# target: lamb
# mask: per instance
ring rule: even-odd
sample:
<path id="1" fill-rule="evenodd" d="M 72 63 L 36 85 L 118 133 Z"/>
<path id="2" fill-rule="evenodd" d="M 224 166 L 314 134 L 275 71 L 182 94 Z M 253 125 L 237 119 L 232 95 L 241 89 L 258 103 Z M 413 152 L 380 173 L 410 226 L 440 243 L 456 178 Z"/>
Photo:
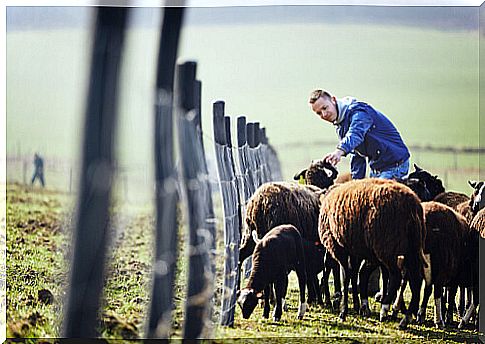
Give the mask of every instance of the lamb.
<path id="1" fill-rule="evenodd" d="M 307 306 L 305 302 L 305 289 L 306 279 L 305 262 L 302 239 L 300 233 L 294 225 L 280 225 L 270 230 L 256 245 L 252 258 L 253 268 L 248 282 L 245 288 L 237 292 L 238 302 L 241 308 L 244 319 L 248 319 L 252 313 L 262 295 L 264 289 L 265 302 L 263 316 L 269 318 L 269 288 L 273 282 L 275 287 L 276 305 L 273 315 L 274 321 L 280 321 L 283 308 L 283 300 L 286 295 L 288 280 L 287 275 L 290 270 L 295 270 L 298 277 L 300 296 L 300 301 L 298 311 L 298 319 L 302 319 L 306 310 Z"/>
<path id="2" fill-rule="evenodd" d="M 330 190 L 321 200 L 319 223 L 320 238 L 327 250 L 340 264 L 343 278 L 343 296 L 340 307 L 340 319 L 344 321 L 348 310 L 348 286 L 350 269 L 349 258 L 364 259 L 368 262 L 360 272 L 360 288 L 363 308 L 367 308 L 367 282 L 370 271 L 381 263 L 390 274 L 388 291 L 382 300 L 381 321 L 385 318 L 399 286 L 403 269 L 407 269 L 412 293 L 412 299 L 405 317 L 400 324 L 400 328 L 406 328 L 413 314 L 417 313 L 419 304 L 423 267 L 427 267 L 423 251 L 425 232 L 422 206 L 414 192 L 406 186 L 394 181 L 378 179 L 364 179 L 346 183 Z"/>

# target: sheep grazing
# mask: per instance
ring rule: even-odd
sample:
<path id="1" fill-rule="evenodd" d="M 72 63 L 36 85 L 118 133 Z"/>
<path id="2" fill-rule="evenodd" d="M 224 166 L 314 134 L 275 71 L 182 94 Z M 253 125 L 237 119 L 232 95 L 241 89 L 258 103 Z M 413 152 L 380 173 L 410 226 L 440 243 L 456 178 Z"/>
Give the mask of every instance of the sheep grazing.
<path id="1" fill-rule="evenodd" d="M 298 180 L 304 179 L 305 183 L 309 185 L 313 185 L 322 189 L 326 189 L 333 185 L 336 178 L 337 178 L 338 172 L 335 167 L 331 164 L 323 160 L 315 160 L 311 162 L 309 167 L 304 169 L 298 173 L 294 175 L 294 180 L 300 181 Z"/>
<path id="2" fill-rule="evenodd" d="M 450 207 L 435 201 L 422 203 L 426 227 L 426 236 L 424 248 L 425 254 L 430 254 L 431 262 L 432 285 L 425 286 L 422 304 L 418 312 L 417 323 L 423 323 L 425 319 L 426 307 L 434 285 L 435 314 L 434 321 L 435 325 L 440 328 L 444 327 L 443 313 L 441 308 L 442 304 L 442 299 L 443 287 L 455 284 L 459 269 L 463 259 L 464 250 L 463 239 L 468 230 L 468 226 L 464 217 L 460 215 Z M 453 307 L 447 308 L 452 312 Z"/>
<path id="3" fill-rule="evenodd" d="M 427 267 L 423 251 L 425 232 L 422 206 L 414 192 L 406 186 L 392 180 L 372 179 L 363 179 L 342 184 L 330 190 L 321 200 L 319 223 L 320 238 L 327 250 L 340 264 L 343 278 L 343 296 L 340 307 L 340 319 L 344 321 L 348 310 L 348 288 L 350 273 L 349 258 L 365 259 L 368 263 L 359 273 L 362 308 L 368 307 L 367 285 L 369 273 L 378 265 L 384 266 L 390 275 L 388 291 L 382 299 L 381 320 L 385 319 L 400 284 L 402 271 L 405 267 L 409 278 L 412 294 L 412 299 L 405 317 L 400 324 L 400 328 L 406 328 L 413 314 L 417 313 L 419 304 L 423 267 Z"/>
<path id="4" fill-rule="evenodd" d="M 291 224 L 298 228 L 303 238 L 313 243 L 319 242 L 318 229 L 318 219 L 320 204 L 319 196 L 323 191 L 317 187 L 282 182 L 278 183 L 274 182 L 264 184 L 258 188 L 247 204 L 246 217 L 246 231 L 243 237 L 240 248 L 239 265 L 252 254 L 255 246 L 255 242 L 253 232 L 257 233 L 256 237 L 261 238 L 272 228 L 284 224 Z M 308 303 L 316 302 L 323 304 L 322 296 L 320 292 L 315 292 L 316 288 L 314 282 L 317 276 L 308 276 L 309 286 Z M 308 255 L 313 255 L 310 251 Z"/>
<path id="5" fill-rule="evenodd" d="M 284 224 L 292 224 L 300 230 L 302 237 L 312 242 L 319 241 L 317 226 L 318 226 L 318 217 L 320 204 L 319 193 L 310 187 L 293 183 L 275 182 L 262 184 L 248 201 L 246 212 L 246 230 L 243 236 L 240 248 L 240 263 L 252 254 L 255 244 L 251 232 L 256 231 L 258 237 L 261 238 L 272 228 Z"/>
<path id="6" fill-rule="evenodd" d="M 288 280 L 287 275 L 290 270 L 295 270 L 298 277 L 300 296 L 300 301 L 298 311 L 298 319 L 302 319 L 307 308 L 305 301 L 305 291 L 306 279 L 305 262 L 302 239 L 299 231 L 293 225 L 281 225 L 270 230 L 262 239 L 257 242 L 252 259 L 253 266 L 249 280 L 245 288 L 237 292 L 237 303 L 240 305 L 244 319 L 248 319 L 252 313 L 262 295 L 264 289 L 265 302 L 263 316 L 268 319 L 269 315 L 269 295 L 271 284 L 274 283 L 275 288 L 276 306 L 273 313 L 273 317 L 275 321 L 280 321 L 283 309 L 283 300 L 286 295 Z"/>

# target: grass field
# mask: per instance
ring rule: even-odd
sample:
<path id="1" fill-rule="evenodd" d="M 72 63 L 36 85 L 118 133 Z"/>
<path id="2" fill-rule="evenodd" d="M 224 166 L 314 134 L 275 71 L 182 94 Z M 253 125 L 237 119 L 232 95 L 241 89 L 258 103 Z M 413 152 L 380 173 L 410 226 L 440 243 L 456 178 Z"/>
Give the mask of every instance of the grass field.
<path id="1" fill-rule="evenodd" d="M 64 300 L 66 295 L 67 277 L 73 198 L 67 194 L 49 190 L 27 188 L 17 184 L 8 184 L 7 192 L 7 337 L 59 337 L 61 329 Z M 351 311 L 346 322 L 339 323 L 336 312 L 315 306 L 308 311 L 302 321 L 296 320 L 297 306 L 297 285 L 294 273 L 290 274 L 290 283 L 288 296 L 289 310 L 278 323 L 261 318 L 262 309 L 258 307 L 249 320 L 244 320 L 237 307 L 234 328 L 218 327 L 223 259 L 220 201 L 215 199 L 218 224 L 217 272 L 211 337 L 217 342 L 241 338 L 260 340 L 266 338 L 272 342 L 299 342 L 306 339 L 316 342 L 328 342 L 346 340 L 350 342 L 375 341 L 410 342 L 461 342 L 473 340 L 476 334 L 471 330 L 458 331 L 452 328 L 441 330 L 435 329 L 432 323 L 433 307 L 430 301 L 427 311 L 427 321 L 424 326 L 411 325 L 407 331 L 398 331 L 396 322 L 380 323 L 378 319 L 378 305 L 371 300 L 372 315 L 371 319 L 362 319 Z M 130 206 L 115 204 L 113 208 L 112 242 L 106 276 L 103 300 L 98 329 L 103 338 L 134 339 L 143 338 L 148 307 L 151 264 L 153 253 L 153 219 L 151 206 Z M 186 265 L 184 259 L 179 260 L 175 292 L 175 308 L 173 314 L 173 339 L 181 336 L 184 320 L 185 281 Z M 184 257 L 184 226 L 180 226 L 181 257 Z"/>

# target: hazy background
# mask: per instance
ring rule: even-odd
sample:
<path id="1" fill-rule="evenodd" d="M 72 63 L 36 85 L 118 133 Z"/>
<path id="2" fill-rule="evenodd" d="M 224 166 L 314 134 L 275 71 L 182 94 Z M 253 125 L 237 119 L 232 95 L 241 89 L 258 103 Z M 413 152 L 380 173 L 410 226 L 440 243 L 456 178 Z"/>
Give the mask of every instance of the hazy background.
<path id="1" fill-rule="evenodd" d="M 478 54 L 479 48 L 478 7 L 385 7 L 363 6 L 269 6 L 265 7 L 187 8 L 179 52 L 180 59 L 198 61 L 197 74 L 202 83 L 202 117 L 205 145 L 210 160 L 213 154 L 212 103 L 216 100 L 225 100 L 227 113 L 234 119 L 242 114 L 266 127 L 269 139 L 279 153 L 285 179 L 290 179 L 294 172 L 333 149 L 337 142 L 334 127 L 314 116 L 307 104 L 308 94 L 315 88 L 325 88 L 339 97 L 351 95 L 367 102 L 386 114 L 398 128 L 408 145 L 479 147 L 478 96 Z M 52 166 L 46 172 L 47 183 L 65 188 L 75 180 L 89 65 L 94 9 L 86 7 L 7 7 L 7 178 L 11 181 L 31 178 L 33 153 L 39 151 Z M 153 110 L 156 59 L 162 8 L 138 8 L 132 10 L 123 68 L 119 126 L 118 154 L 125 187 L 131 183 L 143 185 L 136 190 L 149 190 L 152 182 Z M 448 189 L 470 193 L 466 180 L 478 178 L 478 155 L 453 155 L 441 153 L 412 152 L 412 160 L 441 176 Z M 348 171 L 348 160 L 339 165 L 341 171 Z"/>

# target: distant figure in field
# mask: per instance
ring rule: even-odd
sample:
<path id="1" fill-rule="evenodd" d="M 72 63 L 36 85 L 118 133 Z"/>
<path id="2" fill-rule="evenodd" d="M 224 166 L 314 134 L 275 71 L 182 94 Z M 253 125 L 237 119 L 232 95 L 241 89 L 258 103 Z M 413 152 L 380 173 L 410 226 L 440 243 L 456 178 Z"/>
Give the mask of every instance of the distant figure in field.
<path id="1" fill-rule="evenodd" d="M 38 178 L 43 188 L 44 186 L 45 188 L 44 169 L 44 161 L 42 157 L 37 153 L 35 153 L 34 158 L 34 164 L 35 168 L 33 176 L 31 182 L 32 186 L 34 183 L 36 178 Z"/>

